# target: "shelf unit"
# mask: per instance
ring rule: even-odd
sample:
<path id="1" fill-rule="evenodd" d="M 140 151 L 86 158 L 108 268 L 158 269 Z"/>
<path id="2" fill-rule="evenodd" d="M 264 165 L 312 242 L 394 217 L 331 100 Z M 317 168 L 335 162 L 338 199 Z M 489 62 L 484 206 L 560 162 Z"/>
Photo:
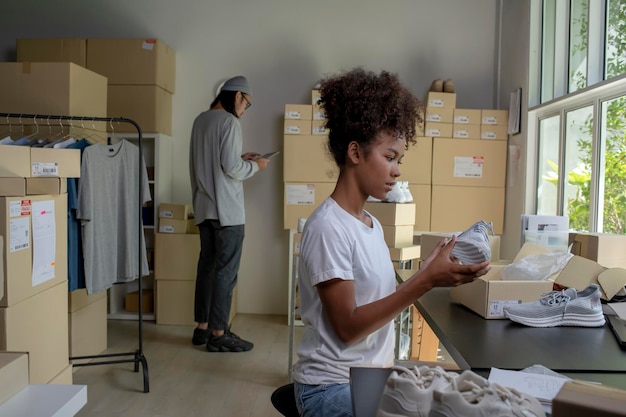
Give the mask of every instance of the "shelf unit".
<path id="1" fill-rule="evenodd" d="M 150 192 L 152 199 L 151 205 L 144 209 L 144 233 L 150 270 L 149 275 L 142 278 L 143 289 L 154 289 L 154 246 L 156 229 L 155 225 L 158 218 L 158 207 L 161 202 L 171 202 L 172 188 L 172 152 L 173 142 L 170 136 L 157 133 L 142 133 L 142 153 L 148 172 Z M 125 298 L 127 293 L 139 290 L 137 280 L 129 282 L 116 284 L 108 290 L 108 319 L 115 319 L 136 320 L 138 312 L 126 312 L 125 307 Z M 117 143 L 123 139 L 125 139 L 138 146 L 139 141 L 137 133 L 112 133 L 110 142 Z M 149 321 L 155 321 L 155 313 L 143 313 L 143 319 Z M 155 308 L 156 298 L 152 301 Z"/>

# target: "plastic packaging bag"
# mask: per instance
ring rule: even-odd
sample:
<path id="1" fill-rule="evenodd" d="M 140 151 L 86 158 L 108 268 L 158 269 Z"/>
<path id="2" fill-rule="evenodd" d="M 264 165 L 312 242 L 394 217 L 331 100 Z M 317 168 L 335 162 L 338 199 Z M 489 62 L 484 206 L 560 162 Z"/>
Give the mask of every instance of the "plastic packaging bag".
<path id="1" fill-rule="evenodd" d="M 538 281 L 545 280 L 554 274 L 560 272 L 574 255 L 570 253 L 554 252 L 546 253 L 528 256 L 518 261 L 508 265 L 501 270 L 500 274 L 503 281 L 520 280 L 531 280 Z"/>

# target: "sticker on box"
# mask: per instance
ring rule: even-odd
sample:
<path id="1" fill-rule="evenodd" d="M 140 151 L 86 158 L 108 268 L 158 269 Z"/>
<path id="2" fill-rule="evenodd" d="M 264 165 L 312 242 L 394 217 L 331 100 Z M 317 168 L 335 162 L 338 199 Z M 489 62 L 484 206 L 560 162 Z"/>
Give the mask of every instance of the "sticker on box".
<path id="1" fill-rule="evenodd" d="M 311 184 L 302 184 L 300 185 L 287 185 L 286 195 L 286 201 L 287 205 L 313 205 L 315 202 L 315 185 Z"/>
<path id="2" fill-rule="evenodd" d="M 489 302 L 489 306 L 488 317 L 504 317 L 504 307 L 521 304 L 521 300 L 495 300 Z"/>
<path id="3" fill-rule="evenodd" d="M 469 178 L 483 178 L 483 173 L 484 157 L 479 157 L 476 156 L 472 157 L 454 157 L 454 177 Z"/>

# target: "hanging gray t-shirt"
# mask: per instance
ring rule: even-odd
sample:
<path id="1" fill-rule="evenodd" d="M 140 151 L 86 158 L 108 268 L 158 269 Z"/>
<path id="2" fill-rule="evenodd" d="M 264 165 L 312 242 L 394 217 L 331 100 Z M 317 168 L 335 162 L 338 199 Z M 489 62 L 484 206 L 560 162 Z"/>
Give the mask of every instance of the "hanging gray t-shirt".
<path id="1" fill-rule="evenodd" d="M 244 194 L 242 181 L 253 176 L 258 170 L 258 164 L 253 161 L 245 161 L 241 158 L 243 146 L 243 142 L 241 126 L 237 118 L 224 110 L 217 109 L 206 111 L 197 116 L 194 122 L 191 135 L 189 166 L 193 200 L 195 223 L 199 224 L 208 219 L 218 219 L 222 226 L 240 225 L 245 224 Z"/>
<path id="2" fill-rule="evenodd" d="M 142 232 L 138 237 L 138 229 L 142 226 L 138 208 L 151 200 L 147 173 L 144 160 L 139 166 L 139 147 L 125 140 L 113 145 L 97 144 L 84 149 L 81 166 L 81 177 L 79 183 L 77 218 L 81 220 L 83 244 L 86 287 L 88 294 L 94 294 L 109 288 L 116 282 L 127 282 L 139 278 L 139 245 L 141 245 L 141 266 L 142 276 L 149 275 L 144 236 Z M 139 192 L 139 170 L 141 166 L 142 202 L 138 202 Z"/>

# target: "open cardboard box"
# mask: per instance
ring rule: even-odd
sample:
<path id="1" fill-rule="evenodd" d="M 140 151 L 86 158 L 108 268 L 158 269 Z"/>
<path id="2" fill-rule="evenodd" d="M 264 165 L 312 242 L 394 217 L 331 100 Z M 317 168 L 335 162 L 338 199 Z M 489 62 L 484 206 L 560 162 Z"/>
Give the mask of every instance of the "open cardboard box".
<path id="1" fill-rule="evenodd" d="M 626 408 L 624 405 L 626 401 L 626 390 L 624 390 L 600 384 L 576 380 L 572 380 L 564 384 L 559 392 L 552 402 L 552 417 L 586 417 L 591 416 L 595 417 L 626 416 Z"/>

